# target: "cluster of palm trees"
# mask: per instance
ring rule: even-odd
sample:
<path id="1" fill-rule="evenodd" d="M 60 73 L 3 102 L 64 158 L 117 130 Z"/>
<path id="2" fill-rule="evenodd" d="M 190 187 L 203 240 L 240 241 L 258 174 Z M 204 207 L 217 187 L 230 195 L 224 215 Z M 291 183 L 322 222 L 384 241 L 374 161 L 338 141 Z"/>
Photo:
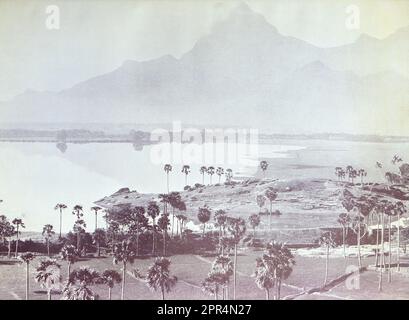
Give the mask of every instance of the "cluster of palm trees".
<path id="1" fill-rule="evenodd" d="M 8 242 L 8 258 L 12 257 L 11 256 L 11 244 L 15 235 L 15 258 L 19 257 L 18 256 L 19 240 L 20 240 L 21 230 L 25 228 L 25 224 L 21 218 L 15 218 L 10 222 L 5 215 L 0 215 L 0 239 L 3 243 Z"/>
<path id="2" fill-rule="evenodd" d="M 355 196 L 349 191 L 345 189 L 342 196 L 342 204 L 347 212 L 340 215 L 338 221 L 342 227 L 343 237 L 344 255 L 345 257 L 345 234 L 350 230 L 356 234 L 356 238 L 358 253 L 358 263 L 361 268 L 362 262 L 360 249 L 361 245 L 361 239 L 372 229 L 376 231 L 375 265 L 379 272 L 379 290 L 382 291 L 382 277 L 384 272 L 388 270 L 388 282 L 391 282 L 392 272 L 392 258 L 393 254 L 392 245 L 392 218 L 397 218 L 397 229 L 396 266 L 400 270 L 400 234 L 401 228 L 399 222 L 400 218 L 408 211 L 402 201 L 394 202 L 390 200 L 371 195 L 365 195 Z M 386 254 L 385 245 L 386 237 L 385 230 L 388 229 L 388 251 Z M 386 257 L 388 257 L 388 263 L 386 263 Z"/>
<path id="3" fill-rule="evenodd" d="M 295 261 L 294 257 L 291 252 L 285 244 L 273 241 L 269 243 L 261 257 L 257 258 L 256 262 L 256 266 L 254 274 L 256 284 L 260 289 L 265 291 L 266 300 L 270 300 L 270 290 L 275 287 L 277 289 L 273 300 L 280 299 L 281 291 L 282 281 L 286 279 L 291 275 Z"/>
<path id="4" fill-rule="evenodd" d="M 354 183 L 354 180 L 358 177 L 360 177 L 361 183 L 362 186 L 364 183 L 364 179 L 367 175 L 367 172 L 363 169 L 357 169 L 353 168 L 350 164 L 345 169 L 341 167 L 336 167 L 335 170 L 335 174 L 337 177 L 339 181 L 344 181 L 346 177 L 348 182 Z"/>
<path id="5" fill-rule="evenodd" d="M 111 300 L 113 287 L 117 284 L 122 283 L 121 288 L 121 299 L 123 300 L 125 296 L 125 288 L 126 270 L 127 264 L 132 264 L 136 257 L 136 250 L 133 243 L 125 240 L 115 245 L 113 256 L 113 264 L 122 263 L 122 275 L 113 269 L 106 269 L 101 273 L 84 265 L 78 269 L 71 270 L 71 266 L 80 259 L 80 254 L 73 245 L 65 244 L 60 253 L 60 259 L 66 262 L 68 273 L 65 283 L 61 274 L 61 265 L 57 259 L 48 258 L 39 261 L 34 277 L 35 281 L 43 288 L 47 291 L 48 300 L 51 300 L 53 291 L 59 291 L 62 287 L 62 300 L 94 300 L 100 298 L 91 287 L 95 285 L 105 285 L 108 289 L 108 299 Z M 145 277 L 139 277 L 146 280 L 148 287 L 155 291 L 160 290 L 163 300 L 165 297 L 165 292 L 169 292 L 178 279 L 170 274 L 170 266 L 171 262 L 168 258 L 159 257 L 154 260 Z M 26 265 L 26 282 L 25 299 L 29 300 L 30 266 L 31 261 L 35 259 L 35 255 L 30 252 L 19 255 L 19 260 Z"/>
<path id="6" fill-rule="evenodd" d="M 212 185 L 212 178 L 215 173 L 218 177 L 218 183 L 221 184 L 221 177 L 224 175 L 227 183 L 231 182 L 233 175 L 233 170 L 229 168 L 225 170 L 223 167 L 205 166 L 201 166 L 199 171 L 202 176 L 202 185 L 206 184 L 205 183 L 205 175 L 207 174 L 209 177 L 209 184 Z M 165 171 L 166 175 L 167 192 L 170 193 L 170 187 L 169 182 L 170 174 L 174 167 L 170 164 L 165 164 L 163 170 Z M 190 165 L 183 165 L 181 171 L 185 176 L 185 186 L 188 186 L 188 177 L 191 172 L 191 168 Z"/>
<path id="7" fill-rule="evenodd" d="M 274 200 L 276 200 L 278 196 L 277 190 L 272 187 L 270 187 L 265 190 L 263 194 L 258 194 L 256 197 L 256 202 L 260 209 L 259 215 L 261 212 L 262 214 L 263 207 L 265 206 L 267 199 L 269 203 L 268 215 L 269 217 L 269 229 L 271 232 L 272 218 L 273 216 L 277 216 L 281 215 L 280 211 L 276 210 L 277 211 L 273 211 L 273 204 Z"/>

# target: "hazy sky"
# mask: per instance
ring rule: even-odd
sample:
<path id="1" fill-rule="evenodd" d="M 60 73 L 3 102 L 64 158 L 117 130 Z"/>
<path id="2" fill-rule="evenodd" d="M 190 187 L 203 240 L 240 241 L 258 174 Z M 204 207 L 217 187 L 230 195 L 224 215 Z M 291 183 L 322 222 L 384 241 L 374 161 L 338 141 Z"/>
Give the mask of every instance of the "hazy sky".
<path id="1" fill-rule="evenodd" d="M 171 54 L 177 57 L 190 49 L 198 38 L 209 32 L 214 22 L 226 16 L 240 1 L 186 0 L 123 1 L 119 0 L 82 1 L 76 0 L 55 1 L 29 0 L 0 0 L 0 100 L 8 99 L 28 89 L 43 90 L 59 90 L 96 75 L 110 71 L 121 65 L 124 60 L 146 60 L 166 54 Z M 255 11 L 260 13 L 284 35 L 290 35 L 320 46 L 334 46 L 352 42 L 363 32 L 375 37 L 382 38 L 409 24 L 409 0 L 271 0 L 267 1 L 249 0 L 245 2 Z M 60 10 L 60 30 L 50 30 L 45 27 L 47 5 L 57 5 Z M 345 27 L 345 20 L 348 16 L 346 10 L 349 5 L 355 5 L 359 8 L 361 26 L 359 30 L 350 30 Z"/>

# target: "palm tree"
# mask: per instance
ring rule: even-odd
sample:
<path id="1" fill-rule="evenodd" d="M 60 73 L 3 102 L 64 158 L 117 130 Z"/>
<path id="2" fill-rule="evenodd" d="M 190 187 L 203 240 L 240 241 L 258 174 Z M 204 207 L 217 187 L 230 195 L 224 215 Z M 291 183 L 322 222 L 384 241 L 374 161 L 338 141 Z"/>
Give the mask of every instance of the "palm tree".
<path id="1" fill-rule="evenodd" d="M 102 208 L 97 206 L 95 206 L 91 207 L 91 210 L 94 211 L 95 215 L 95 230 L 97 230 L 98 226 L 97 227 L 98 223 L 98 211 L 102 210 Z"/>
<path id="2" fill-rule="evenodd" d="M 390 208 L 390 209 L 385 212 L 388 217 L 388 234 L 389 250 L 388 255 L 389 259 L 388 266 L 388 281 L 390 284 L 391 280 L 391 276 L 392 269 L 391 271 L 392 249 L 392 216 L 398 215 L 397 214 L 396 208 L 395 204 L 392 204 Z"/>
<path id="3" fill-rule="evenodd" d="M 133 264 L 134 261 L 136 257 L 136 251 L 134 247 L 132 242 L 125 240 L 121 242 L 114 245 L 113 255 L 114 255 L 113 263 L 115 264 L 122 263 L 122 277 L 121 296 L 121 300 L 124 300 L 125 285 L 126 269 L 128 263 Z"/>
<path id="4" fill-rule="evenodd" d="M 276 191 L 274 188 L 270 187 L 265 192 L 265 197 L 269 200 L 270 204 L 269 213 L 269 229 L 271 232 L 271 227 L 272 209 L 272 204 L 275 199 L 276 201 L 277 196 L 278 196 Z"/>
<path id="5" fill-rule="evenodd" d="M 190 166 L 188 165 L 183 165 L 181 172 L 185 174 L 185 187 L 187 184 L 187 180 L 188 174 L 189 174 L 191 170 L 190 171 Z"/>
<path id="6" fill-rule="evenodd" d="M 199 221 L 203 224 L 203 231 L 202 235 L 204 238 L 205 232 L 206 223 L 210 220 L 211 214 L 211 212 L 209 208 L 205 206 L 205 207 L 199 208 L 197 217 Z"/>
<path id="7" fill-rule="evenodd" d="M 324 286 L 327 284 L 328 274 L 329 256 L 330 252 L 330 248 L 334 248 L 336 245 L 336 244 L 333 238 L 333 233 L 331 232 L 324 232 L 319 239 L 319 244 L 324 247 L 325 247 L 326 251 L 326 262 L 325 271 Z"/>
<path id="8" fill-rule="evenodd" d="M 101 278 L 100 274 L 96 271 L 86 266 L 84 266 L 79 269 L 74 271 L 70 274 L 69 279 L 63 291 L 63 300 L 94 300 L 98 299 L 98 295 L 94 291 L 90 289 L 90 286 L 98 284 L 101 282 Z"/>
<path id="9" fill-rule="evenodd" d="M 16 233 L 16 241 L 15 254 L 15 258 L 19 257 L 18 256 L 18 249 L 19 237 L 20 233 L 19 228 L 25 228 L 25 226 L 22 220 L 22 219 L 15 218 L 14 220 L 13 218 L 12 224 L 15 225 Z"/>
<path id="10" fill-rule="evenodd" d="M 61 265 L 57 263 L 56 259 L 48 259 L 40 262 L 36 270 L 35 281 L 39 283 L 41 287 L 47 290 L 47 294 L 48 300 L 51 300 L 52 290 L 55 289 L 59 289 L 62 279 L 60 271 Z"/>
<path id="11" fill-rule="evenodd" d="M 11 244 L 12 238 L 15 234 L 15 228 L 13 224 L 9 221 L 5 215 L 0 215 L 0 239 L 4 244 L 7 239 L 8 245 L 8 254 L 7 256 L 10 260 L 11 254 Z"/>
<path id="12" fill-rule="evenodd" d="M 201 284 L 202 291 L 210 295 L 214 295 L 216 301 L 217 299 L 218 301 L 218 294 L 221 286 L 223 288 L 228 282 L 228 276 L 224 273 L 211 271 L 205 279 Z"/>
<path id="13" fill-rule="evenodd" d="M 28 300 L 29 300 L 29 265 L 31 261 L 35 258 L 34 254 L 30 252 L 28 252 L 19 256 L 19 258 L 21 261 L 21 263 L 25 263 L 26 265 L 26 282 L 25 299 Z"/>
<path id="14" fill-rule="evenodd" d="M 380 211 L 381 221 L 381 251 L 380 260 L 379 277 L 378 290 L 382 292 L 383 271 L 385 267 L 385 255 L 384 242 L 385 218 L 385 214 L 387 214 L 389 210 L 392 210 L 392 203 L 386 200 L 382 200 L 377 203 L 376 209 L 379 213 Z"/>
<path id="15" fill-rule="evenodd" d="M 215 212 L 214 218 L 215 222 L 215 226 L 219 228 L 219 249 L 222 256 L 224 253 L 224 247 L 222 244 L 222 237 L 224 236 L 226 227 L 227 220 L 227 216 L 225 211 L 220 209 Z"/>
<path id="16" fill-rule="evenodd" d="M 338 218 L 337 221 L 341 226 L 342 230 L 343 251 L 344 257 L 345 259 L 346 257 L 345 239 L 347 234 L 346 231 L 348 227 L 349 229 L 349 225 L 351 222 L 351 220 L 349 215 L 345 213 L 341 213 Z"/>
<path id="17" fill-rule="evenodd" d="M 234 253 L 233 276 L 233 300 L 237 299 L 236 298 L 236 287 L 237 281 L 236 277 L 237 271 L 237 248 L 239 243 L 241 239 L 244 235 L 246 231 L 246 226 L 245 221 L 241 218 L 235 218 L 229 217 L 228 220 L 228 230 L 231 235 L 231 239 L 234 245 Z"/>
<path id="18" fill-rule="evenodd" d="M 225 172 L 227 182 L 230 183 L 232 178 L 233 178 L 233 170 L 229 168 L 227 169 L 226 170 L 226 174 Z"/>
<path id="19" fill-rule="evenodd" d="M 207 171 L 207 167 L 206 166 L 202 166 L 200 169 L 200 173 L 202 174 L 202 183 L 204 186 L 204 176 Z"/>
<path id="20" fill-rule="evenodd" d="M 266 250 L 268 256 L 270 256 L 273 262 L 276 287 L 276 297 L 279 301 L 281 292 L 282 281 L 288 278 L 292 272 L 295 264 L 294 256 L 292 254 L 285 244 L 273 241 L 268 244 Z"/>
<path id="21" fill-rule="evenodd" d="M 160 218 L 158 220 L 158 226 L 161 231 L 162 229 L 163 241 L 163 256 L 166 256 L 166 240 L 168 227 L 170 223 L 170 221 L 167 214 L 162 214 Z"/>
<path id="22" fill-rule="evenodd" d="M 178 215 L 178 218 L 180 222 L 180 233 L 182 237 L 183 235 L 184 227 L 186 222 L 188 219 L 186 215 L 182 214 Z"/>
<path id="23" fill-rule="evenodd" d="M 139 242 L 140 234 L 141 230 L 147 226 L 148 222 L 148 220 L 145 215 L 145 208 L 141 206 L 136 206 L 134 209 L 129 212 L 128 223 L 130 233 L 132 234 L 136 233 L 136 255 L 139 256 Z"/>
<path id="24" fill-rule="evenodd" d="M 268 166 L 268 165 L 267 161 L 264 160 L 260 162 L 260 167 L 263 173 L 264 178 L 265 176 L 265 171 L 267 170 Z"/>
<path id="25" fill-rule="evenodd" d="M 346 171 L 345 169 L 347 176 L 348 174 L 348 182 L 351 178 L 351 172 L 354 170 L 352 166 L 350 165 L 349 164 L 346 168 Z"/>
<path id="26" fill-rule="evenodd" d="M 367 175 L 367 173 L 364 169 L 360 169 L 357 171 L 357 175 L 361 178 L 361 185 L 363 188 L 364 180 L 363 182 L 364 177 L 368 176 Z"/>
<path id="27" fill-rule="evenodd" d="M 261 258 L 256 258 L 256 268 L 254 274 L 256 284 L 260 289 L 265 291 L 265 296 L 266 300 L 270 300 L 270 289 L 274 288 L 275 282 L 275 275 L 274 270 L 275 272 L 273 260 L 268 254 L 263 254 Z"/>
<path id="28" fill-rule="evenodd" d="M 398 201 L 395 205 L 394 209 L 397 216 L 397 222 L 398 220 L 397 227 L 397 270 L 400 271 L 400 220 L 401 216 L 408 212 L 407 211 L 406 206 L 400 201 Z"/>
<path id="29" fill-rule="evenodd" d="M 169 174 L 172 170 L 172 166 L 169 164 L 165 164 L 164 166 L 164 170 L 167 176 L 167 193 L 169 193 Z"/>
<path id="30" fill-rule="evenodd" d="M 395 156 L 393 157 L 391 163 L 395 165 L 398 163 L 403 161 L 401 157 L 397 155 L 393 155 Z"/>
<path id="31" fill-rule="evenodd" d="M 175 209 L 180 207 L 182 200 L 181 201 L 181 196 L 179 192 L 171 192 L 169 195 L 169 203 L 172 209 L 172 221 L 171 230 L 171 234 L 172 238 L 174 234 L 174 225 L 175 213 Z"/>
<path id="32" fill-rule="evenodd" d="M 215 172 L 215 168 L 212 166 L 211 166 L 207 168 L 207 173 L 209 174 L 210 180 L 210 186 L 212 183 L 212 177 Z"/>
<path id="33" fill-rule="evenodd" d="M 165 292 L 169 293 L 174 286 L 175 286 L 177 281 L 177 277 L 170 275 L 170 267 L 171 261 L 168 259 L 163 257 L 159 257 L 155 259 L 155 260 L 152 266 L 148 270 L 146 278 L 147 278 L 147 284 L 150 289 L 154 291 L 161 290 L 162 300 L 165 300 Z"/>
<path id="34" fill-rule="evenodd" d="M 112 292 L 112 290 L 115 284 L 117 284 L 121 283 L 122 279 L 121 275 L 115 270 L 110 269 L 106 269 L 102 274 L 101 279 L 102 283 L 108 286 L 108 299 L 111 300 Z"/>
<path id="35" fill-rule="evenodd" d="M 253 237 L 255 237 L 256 233 L 256 229 L 259 225 L 261 220 L 259 214 L 253 214 L 249 216 L 249 223 L 253 230 Z"/>
<path id="36" fill-rule="evenodd" d="M 59 210 L 60 218 L 60 223 L 59 234 L 59 238 L 63 237 L 62 236 L 62 211 L 68 207 L 65 204 L 59 203 L 54 207 L 54 210 Z"/>
<path id="37" fill-rule="evenodd" d="M 335 170 L 335 174 L 340 182 L 341 179 L 341 171 L 344 170 L 340 167 L 336 167 Z"/>
<path id="38" fill-rule="evenodd" d="M 62 248 L 60 252 L 60 259 L 67 262 L 67 279 L 68 279 L 71 272 L 71 265 L 78 261 L 79 257 L 78 251 L 76 250 L 75 246 L 69 244 L 65 244 Z"/>
<path id="39" fill-rule="evenodd" d="M 222 255 L 218 255 L 212 264 L 211 273 L 218 274 L 219 276 L 214 280 L 218 280 L 218 285 L 222 287 L 222 296 L 223 300 L 228 298 L 228 286 L 230 282 L 230 278 L 233 274 L 233 263 L 229 256 Z"/>
<path id="40" fill-rule="evenodd" d="M 56 233 L 53 230 L 53 226 L 49 224 L 46 224 L 43 228 L 42 234 L 46 241 L 47 251 L 47 255 L 50 256 L 50 241 L 51 237 Z"/>
<path id="41" fill-rule="evenodd" d="M 82 219 L 83 215 L 83 207 L 80 205 L 75 205 L 73 208 L 72 214 L 76 216 L 77 220 L 75 221 L 74 228 L 74 232 L 76 232 L 77 236 L 77 250 L 80 250 L 81 233 L 83 232 L 85 227 L 86 227 L 85 221 Z"/>
<path id="42" fill-rule="evenodd" d="M 260 209 L 260 213 L 265 204 L 266 198 L 264 195 L 260 194 L 256 196 L 256 202 Z"/>
<path id="43" fill-rule="evenodd" d="M 167 206 L 169 203 L 169 194 L 159 194 L 158 197 L 161 203 L 163 203 L 164 209 L 163 208 L 163 213 L 165 214 L 169 213 L 167 211 Z"/>
<path id="44" fill-rule="evenodd" d="M 217 167 L 216 172 L 216 173 L 218 176 L 218 182 L 220 185 L 221 177 L 224 173 L 224 169 L 221 167 Z"/>
<path id="45" fill-rule="evenodd" d="M 148 203 L 147 212 L 148 216 L 152 219 L 152 255 L 156 254 L 155 253 L 155 246 L 156 228 L 155 221 L 158 216 L 159 216 L 160 212 L 160 211 L 159 207 L 155 201 L 151 201 Z"/>
<path id="46" fill-rule="evenodd" d="M 342 204 L 347 211 L 351 212 L 354 210 L 356 214 L 351 219 L 351 224 L 352 230 L 356 233 L 357 237 L 358 259 L 359 268 L 363 267 L 362 266 L 360 248 L 361 239 L 365 236 L 367 226 L 364 220 L 371 212 L 374 208 L 375 204 L 372 199 L 362 196 L 356 200 L 348 190 L 344 190 Z M 364 233 L 361 232 L 364 231 Z"/>
<path id="47" fill-rule="evenodd" d="M 97 249 L 97 256 L 100 257 L 101 255 L 101 243 L 104 243 L 106 240 L 106 231 L 103 229 L 98 228 L 98 229 L 95 230 L 92 236 L 93 237 L 93 241 L 96 245 Z"/>

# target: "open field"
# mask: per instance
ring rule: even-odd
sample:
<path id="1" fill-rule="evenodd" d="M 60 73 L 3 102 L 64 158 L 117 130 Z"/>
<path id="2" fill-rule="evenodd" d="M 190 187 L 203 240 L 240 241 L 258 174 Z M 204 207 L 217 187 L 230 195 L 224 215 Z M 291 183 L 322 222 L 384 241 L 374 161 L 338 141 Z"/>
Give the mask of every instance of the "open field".
<path id="1" fill-rule="evenodd" d="M 348 290 L 343 281 L 326 292 L 299 295 L 294 299 L 409 299 L 409 293 L 406 289 L 409 285 L 409 274 L 407 268 L 402 268 L 401 274 L 393 273 L 392 282 L 388 285 L 385 274 L 383 293 L 377 292 L 378 274 L 374 271 L 366 271 L 360 275 L 360 290 Z M 195 255 L 177 255 L 171 257 L 171 272 L 179 278 L 175 289 L 167 295 L 166 299 L 214 299 L 214 297 L 208 296 L 201 291 L 200 284 L 209 271 L 212 258 Z M 306 290 L 322 286 L 325 269 L 325 259 L 316 257 L 304 257 L 296 255 L 296 265 L 292 274 L 284 283 L 282 290 L 282 298 L 289 298 Z M 25 266 L 21 265 L 15 261 L 2 258 L 0 262 L 0 299 L 25 299 Z M 239 254 L 238 261 L 238 276 L 237 299 L 264 299 L 264 292 L 255 285 L 254 280 L 251 276 L 254 270 L 254 259 L 261 253 L 251 250 L 247 250 Z M 144 275 L 152 261 L 151 257 L 146 259 L 138 259 L 132 266 L 128 266 L 127 282 L 125 295 L 126 299 L 160 299 L 160 294 L 149 289 L 144 281 L 136 279 L 132 276 L 132 270 L 137 269 Z M 331 258 L 329 263 L 329 281 L 345 273 L 347 266 L 356 265 L 356 258 Z M 120 266 L 113 265 L 110 257 L 84 260 L 74 264 L 73 269 L 82 266 L 89 266 L 99 271 L 107 269 L 116 269 L 120 272 Z M 47 299 L 45 292 L 34 280 L 35 267 L 41 257 L 37 257 L 31 264 L 30 273 L 30 299 L 37 300 Z M 92 288 L 100 295 L 100 299 L 107 299 L 107 288 L 103 286 L 93 286 Z M 120 299 L 120 284 L 113 288 L 112 299 Z M 373 263 L 373 258 L 364 258 L 364 264 Z M 66 264 L 62 263 L 62 276 L 66 274 Z M 56 292 L 52 299 L 59 299 L 60 295 Z M 232 287 L 229 292 L 232 294 Z"/>

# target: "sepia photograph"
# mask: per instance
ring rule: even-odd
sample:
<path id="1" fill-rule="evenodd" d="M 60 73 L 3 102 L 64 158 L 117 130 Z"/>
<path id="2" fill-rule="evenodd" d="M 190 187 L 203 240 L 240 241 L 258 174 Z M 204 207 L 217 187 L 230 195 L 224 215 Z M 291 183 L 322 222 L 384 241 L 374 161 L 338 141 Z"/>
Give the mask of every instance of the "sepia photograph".
<path id="1" fill-rule="evenodd" d="M 195 315 L 250 315 L 254 310 L 250 301 L 307 300 L 409 300 L 409 82 L 409 0 L 0 0 L 0 300 L 154 300 L 160 303 L 154 314 L 188 317 Z M 200 309 L 176 301 L 204 301 Z"/>

